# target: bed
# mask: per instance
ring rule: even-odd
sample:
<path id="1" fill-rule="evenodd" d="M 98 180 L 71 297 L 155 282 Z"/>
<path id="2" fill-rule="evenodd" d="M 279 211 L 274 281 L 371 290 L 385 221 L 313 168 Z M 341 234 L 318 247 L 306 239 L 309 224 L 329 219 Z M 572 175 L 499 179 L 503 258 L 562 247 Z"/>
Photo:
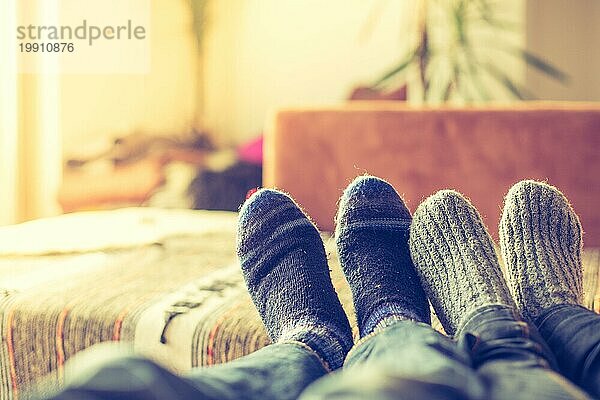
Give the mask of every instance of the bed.
<path id="1" fill-rule="evenodd" d="M 237 358 L 268 344 L 269 340 L 246 291 L 235 254 L 236 213 L 226 212 L 131 208 L 121 210 L 78 213 L 0 229 L 0 331 L 3 337 L 0 352 L 0 399 L 13 399 L 42 377 L 58 385 L 64 380 L 64 363 L 77 352 L 100 342 L 119 341 L 126 343 L 135 350 L 164 364 L 174 371 L 184 372 L 193 367 L 220 363 Z M 600 251 L 585 249 L 584 256 L 586 271 L 586 306 L 598 310 L 600 258 Z M 341 273 L 332 238 L 325 233 L 324 238 L 335 285 L 354 327 L 350 293 Z"/>
<path id="2" fill-rule="evenodd" d="M 0 399 L 15 398 L 43 376 L 47 383 L 60 384 L 64 378 L 64 363 L 77 352 L 100 342 L 117 341 L 128 343 L 135 350 L 164 364 L 172 370 L 182 372 L 196 366 L 210 365 L 234 359 L 266 345 L 269 340 L 246 291 L 235 254 L 236 213 L 230 212 L 130 208 L 120 210 L 76 213 L 0 229 L 0 330 L 2 337 L 0 352 Z M 340 292 L 349 305 L 349 291 L 344 286 Z M 335 274 L 337 283 L 343 283 L 343 278 L 337 269 Z"/>

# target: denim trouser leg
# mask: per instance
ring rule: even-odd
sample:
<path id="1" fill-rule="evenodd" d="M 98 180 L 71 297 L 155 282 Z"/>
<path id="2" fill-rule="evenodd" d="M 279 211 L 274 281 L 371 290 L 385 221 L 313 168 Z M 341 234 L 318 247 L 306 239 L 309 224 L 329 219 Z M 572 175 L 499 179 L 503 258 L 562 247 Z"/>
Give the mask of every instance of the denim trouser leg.
<path id="1" fill-rule="evenodd" d="M 68 388 L 53 398 L 62 400 L 133 399 L 145 400 L 166 399 L 295 399 L 301 394 L 303 399 L 327 398 L 462 399 L 572 399 L 587 398 L 586 394 L 552 370 L 554 360 L 548 347 L 535 329 L 520 321 L 511 308 L 501 305 L 491 305 L 480 308 L 469 317 L 459 333 L 459 344 L 424 324 L 411 321 L 401 321 L 360 341 L 348 355 L 344 368 L 320 379 L 327 371 L 318 356 L 303 344 L 294 342 L 274 344 L 233 362 L 213 367 L 197 369 L 185 377 L 176 376 L 152 362 L 135 356 L 121 357 L 82 372 Z M 600 329 L 597 315 L 576 306 L 553 307 L 538 319 L 540 330 L 556 354 L 563 370 L 579 383 L 593 389 L 598 383 L 598 352 Z"/>
<path id="2" fill-rule="evenodd" d="M 563 304 L 549 308 L 542 313 L 535 322 L 541 335 L 545 340 L 556 357 L 561 372 L 570 379 L 596 397 L 600 397 L 600 316 L 594 312 L 580 306 Z"/>
<path id="3" fill-rule="evenodd" d="M 307 386 L 329 372 L 318 355 L 306 345 L 298 342 L 273 344 L 232 362 L 213 367 L 197 369 L 187 378 L 198 388 L 218 388 L 220 393 L 215 399 L 273 399 L 277 400 L 296 399 Z"/>
<path id="4" fill-rule="evenodd" d="M 428 325 L 411 321 L 401 321 L 363 339 L 352 349 L 347 358 L 343 369 L 335 372 L 317 381 L 303 393 L 301 399 L 328 399 L 332 398 L 357 399 L 485 399 L 485 391 L 482 381 L 471 367 L 468 354 L 452 340 L 436 331 Z"/>
<path id="5" fill-rule="evenodd" d="M 273 344 L 232 362 L 212 367 L 198 368 L 185 376 L 177 376 L 149 360 L 135 356 L 122 356 L 92 367 L 79 374 L 70 385 L 51 399 L 62 400 L 98 400 L 102 399 L 119 400 L 142 400 L 249 399 L 296 399 L 303 390 L 312 382 L 328 372 L 319 357 L 310 349 L 301 343 L 289 342 Z"/>
<path id="6" fill-rule="evenodd" d="M 512 308 L 502 305 L 489 305 L 476 310 L 466 321 L 457 336 L 461 342 L 471 349 L 473 365 L 488 387 L 488 399 L 582 399 L 588 397 L 569 381 L 554 371 L 555 361 L 548 347 L 535 328 L 521 321 Z"/>

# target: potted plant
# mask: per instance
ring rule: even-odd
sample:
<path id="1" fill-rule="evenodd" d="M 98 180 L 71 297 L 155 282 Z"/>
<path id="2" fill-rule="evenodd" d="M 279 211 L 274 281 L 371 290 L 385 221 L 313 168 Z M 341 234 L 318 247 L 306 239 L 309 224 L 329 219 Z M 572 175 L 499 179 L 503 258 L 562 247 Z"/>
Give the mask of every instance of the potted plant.
<path id="1" fill-rule="evenodd" d="M 512 78 L 498 63 L 497 59 L 502 56 L 515 57 L 542 73 L 563 83 L 567 82 L 568 78 L 565 73 L 540 57 L 510 42 L 511 31 L 518 29 L 519 25 L 504 19 L 498 14 L 498 2 L 487 0 L 419 0 L 416 4 L 416 17 L 412 35 L 414 39 L 406 52 L 400 57 L 400 61 L 384 73 L 372 84 L 372 88 L 379 90 L 406 88 L 410 93 L 411 100 L 424 103 L 437 103 L 455 100 L 466 103 L 496 100 L 501 95 L 523 100 L 533 99 L 534 95 L 529 92 Z"/>

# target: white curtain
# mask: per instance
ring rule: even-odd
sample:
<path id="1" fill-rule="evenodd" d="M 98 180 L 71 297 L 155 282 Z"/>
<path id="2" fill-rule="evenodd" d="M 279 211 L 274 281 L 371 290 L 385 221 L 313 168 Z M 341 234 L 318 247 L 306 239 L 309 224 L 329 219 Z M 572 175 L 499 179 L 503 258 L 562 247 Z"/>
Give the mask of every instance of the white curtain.
<path id="1" fill-rule="evenodd" d="M 0 196 L 0 225 L 16 222 L 18 197 L 17 172 L 18 135 L 17 84 L 17 65 L 15 36 L 11 34 L 16 26 L 16 0 L 9 0 L 3 4 L 3 10 L 0 14 L 0 50 L 3 60 L 0 64 Z"/>
<path id="2" fill-rule="evenodd" d="M 2 59 L 0 63 L 0 224 L 4 225 L 56 214 L 60 211 L 56 200 L 61 178 L 62 156 L 59 125 L 59 77 L 56 59 L 48 58 L 40 58 L 40 73 L 32 74 L 19 74 L 16 32 L 20 11 L 17 0 L 4 0 L 0 17 L 0 52 Z M 55 0 L 37 0 L 35 9 L 28 8 L 26 12 L 45 13 L 41 15 L 59 15 Z M 32 3 L 28 2 L 30 8 Z"/>

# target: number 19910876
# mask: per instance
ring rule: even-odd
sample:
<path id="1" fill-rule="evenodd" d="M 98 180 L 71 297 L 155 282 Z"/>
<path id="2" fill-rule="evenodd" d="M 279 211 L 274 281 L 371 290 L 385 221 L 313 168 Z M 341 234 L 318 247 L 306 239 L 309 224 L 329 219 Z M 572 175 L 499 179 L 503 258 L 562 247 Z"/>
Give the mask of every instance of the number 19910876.
<path id="1" fill-rule="evenodd" d="M 57 53 L 68 52 L 74 52 L 75 48 L 73 43 L 67 43 L 65 42 L 61 43 L 57 42 L 55 43 L 19 43 L 19 48 L 21 52 L 35 52 Z"/>

